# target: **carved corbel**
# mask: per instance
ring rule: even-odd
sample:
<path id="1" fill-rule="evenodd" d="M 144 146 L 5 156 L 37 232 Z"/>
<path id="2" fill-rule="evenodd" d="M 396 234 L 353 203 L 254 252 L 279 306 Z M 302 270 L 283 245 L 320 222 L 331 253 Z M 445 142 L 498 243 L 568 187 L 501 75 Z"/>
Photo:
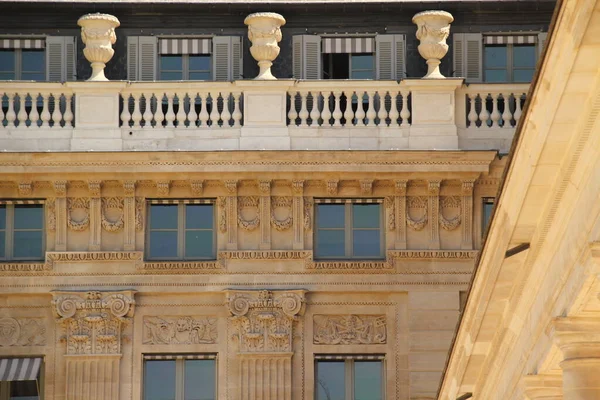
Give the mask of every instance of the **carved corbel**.
<path id="1" fill-rule="evenodd" d="M 28 180 L 29 181 L 22 181 L 18 182 L 18 192 L 19 196 L 30 196 L 33 192 L 33 185 L 32 181 Z"/>
<path id="2" fill-rule="evenodd" d="M 373 180 L 371 179 L 365 179 L 359 181 L 361 193 L 363 195 L 370 195 L 372 194 L 373 186 Z"/>
<path id="3" fill-rule="evenodd" d="M 203 193 L 204 185 L 204 181 L 202 180 L 191 180 L 190 182 L 190 186 L 192 194 L 192 195 L 197 196 L 201 196 Z"/>
<path id="4" fill-rule="evenodd" d="M 333 196 L 337 195 L 338 191 L 339 184 L 339 180 L 335 179 L 336 180 L 328 180 L 326 181 L 327 193 L 332 196 Z"/>
<path id="5" fill-rule="evenodd" d="M 161 181 L 156 181 L 157 192 L 158 196 L 168 196 L 170 191 L 171 181 L 169 180 L 159 180 Z"/>

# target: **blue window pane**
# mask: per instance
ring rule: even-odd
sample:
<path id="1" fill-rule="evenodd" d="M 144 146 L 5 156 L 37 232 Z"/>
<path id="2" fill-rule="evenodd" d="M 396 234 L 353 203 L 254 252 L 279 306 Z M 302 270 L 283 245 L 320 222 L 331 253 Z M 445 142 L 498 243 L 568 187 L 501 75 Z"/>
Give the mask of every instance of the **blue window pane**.
<path id="1" fill-rule="evenodd" d="M 184 395 L 184 400 L 212 400 L 216 399 L 216 393 L 215 382 L 216 378 L 215 373 L 215 360 L 185 360 Z"/>
<path id="2" fill-rule="evenodd" d="M 196 72 L 190 71 L 189 74 L 189 79 L 192 80 L 212 80 L 212 73 L 207 71 L 208 72 Z"/>
<path id="3" fill-rule="evenodd" d="M 318 204 L 317 207 L 317 224 L 318 228 L 344 228 L 345 222 L 345 204 Z"/>
<path id="4" fill-rule="evenodd" d="M 484 64 L 486 68 L 507 68 L 507 46 L 486 46 L 484 49 Z"/>
<path id="5" fill-rule="evenodd" d="M 317 236 L 316 255 L 318 257 L 345 257 L 345 234 L 344 230 L 318 230 Z"/>
<path id="6" fill-rule="evenodd" d="M 162 55 L 160 58 L 161 70 L 168 71 L 179 71 L 183 70 L 183 60 L 181 55 Z"/>
<path id="7" fill-rule="evenodd" d="M 485 73 L 485 81 L 488 82 L 507 82 L 508 78 L 507 70 L 486 70 Z"/>
<path id="8" fill-rule="evenodd" d="M 531 82 L 532 79 L 534 74 L 534 69 L 525 69 L 521 70 L 514 70 L 513 73 L 514 82 Z"/>
<path id="9" fill-rule="evenodd" d="M 166 80 L 164 81 L 175 80 L 183 80 L 183 76 L 182 72 L 162 72 L 161 70 L 160 76 L 160 80 Z"/>
<path id="10" fill-rule="evenodd" d="M 45 80 L 45 73 L 41 72 L 22 72 L 21 75 L 21 80 L 28 80 L 41 81 Z"/>
<path id="11" fill-rule="evenodd" d="M 354 400 L 382 400 L 382 362 L 372 362 L 354 361 Z"/>
<path id="12" fill-rule="evenodd" d="M 214 213 L 213 209 L 213 205 L 186 205 L 186 229 L 213 229 L 213 217 Z"/>
<path id="13" fill-rule="evenodd" d="M 513 48 L 513 66 L 516 67 L 534 68 L 536 61 L 536 47 L 533 45 L 515 45 Z"/>
<path id="14" fill-rule="evenodd" d="M 27 205 L 21 206 L 17 205 L 14 209 L 14 229 L 42 229 L 43 221 L 43 207 L 40 205 Z"/>
<path id="15" fill-rule="evenodd" d="M 15 51 L 13 50 L 0 50 L 0 72 L 11 72 L 15 70 Z"/>
<path id="16" fill-rule="evenodd" d="M 349 78 L 354 79 L 374 79 L 374 72 L 373 70 L 365 71 L 367 70 L 363 71 L 352 71 L 352 76 Z"/>
<path id="17" fill-rule="evenodd" d="M 42 249 L 42 231 L 15 231 L 13 238 L 13 258 L 30 258 L 41 259 L 43 254 Z"/>
<path id="18" fill-rule="evenodd" d="M 485 232 L 489 223 L 493 209 L 494 205 L 493 201 L 487 200 L 483 202 L 483 215 L 482 228 L 482 232 Z"/>
<path id="19" fill-rule="evenodd" d="M 380 224 L 380 204 L 352 204 L 353 216 L 353 228 L 379 228 Z"/>
<path id="20" fill-rule="evenodd" d="M 317 362 L 317 375 L 315 384 L 316 386 L 316 400 L 345 400 L 345 361 L 341 361 L 337 362 Z"/>
<path id="21" fill-rule="evenodd" d="M 2 205 L 0 207 L 0 229 L 5 229 L 6 225 L 6 206 Z"/>
<path id="22" fill-rule="evenodd" d="M 4 258 L 5 256 L 5 248 L 6 232 L 4 231 L 0 231 L 0 258 Z"/>
<path id="23" fill-rule="evenodd" d="M 203 230 L 201 231 L 195 230 L 186 231 L 185 236 L 185 258 L 213 258 L 213 230 Z"/>
<path id="24" fill-rule="evenodd" d="M 145 364 L 144 389 L 144 400 L 175 400 L 176 392 L 176 380 L 175 376 L 176 372 L 176 365 L 174 360 L 167 360 L 163 361 L 147 361 Z"/>
<path id="25" fill-rule="evenodd" d="M 177 229 L 178 213 L 178 205 L 151 205 L 150 210 L 150 229 Z"/>
<path id="26" fill-rule="evenodd" d="M 0 80 L 14 80 L 15 78 L 15 73 L 13 72 L 0 72 Z"/>
<path id="27" fill-rule="evenodd" d="M 189 55 L 189 71 L 209 71 L 211 68 L 211 59 L 210 55 Z"/>
<path id="28" fill-rule="evenodd" d="M 378 230 L 353 230 L 353 255 L 356 257 L 376 257 L 381 256 L 380 231 Z"/>
<path id="29" fill-rule="evenodd" d="M 353 71 L 358 69 L 363 70 L 372 70 L 374 66 L 374 59 L 373 54 L 352 54 L 351 57 L 351 64 Z"/>
<path id="30" fill-rule="evenodd" d="M 21 66 L 23 72 L 40 72 L 45 70 L 45 56 L 43 50 L 22 50 L 21 58 L 22 62 Z"/>
<path id="31" fill-rule="evenodd" d="M 150 234 L 150 254 L 149 252 L 151 258 L 176 258 L 177 256 L 178 243 L 177 242 L 177 231 L 152 231 Z"/>

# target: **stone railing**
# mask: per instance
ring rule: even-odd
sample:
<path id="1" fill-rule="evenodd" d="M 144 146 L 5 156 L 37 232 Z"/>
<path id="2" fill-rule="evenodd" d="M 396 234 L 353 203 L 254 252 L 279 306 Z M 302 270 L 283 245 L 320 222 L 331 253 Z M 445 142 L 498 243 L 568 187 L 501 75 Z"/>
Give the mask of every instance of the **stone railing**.
<path id="1" fill-rule="evenodd" d="M 0 151 L 37 151 L 206 150 L 347 150 L 454 149 L 477 150 L 494 149 L 507 151 L 524 106 L 528 84 L 479 84 L 465 85 L 462 80 L 449 78 L 432 80 L 416 79 L 400 81 L 310 81 L 276 80 L 221 82 L 74 82 L 58 83 L 8 82 L 0 83 Z"/>

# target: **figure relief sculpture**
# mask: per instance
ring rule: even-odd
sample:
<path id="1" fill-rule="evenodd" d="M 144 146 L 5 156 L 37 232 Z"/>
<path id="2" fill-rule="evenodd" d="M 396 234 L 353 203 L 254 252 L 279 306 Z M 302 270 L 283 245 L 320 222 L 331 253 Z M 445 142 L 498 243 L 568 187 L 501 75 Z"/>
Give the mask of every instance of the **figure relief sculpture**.
<path id="1" fill-rule="evenodd" d="M 385 344 L 387 339 L 386 324 L 386 317 L 383 315 L 314 315 L 313 319 L 314 327 L 313 341 L 315 344 L 338 345 L 361 344 Z"/>
<path id="2" fill-rule="evenodd" d="M 217 342 L 217 321 L 216 317 L 206 316 L 182 316 L 176 317 L 148 316 L 144 318 L 143 337 L 144 335 L 143 343 L 152 345 L 161 344 L 212 344 Z"/>
<path id="3" fill-rule="evenodd" d="M 0 347 L 19 346 L 41 346 L 46 345 L 46 329 L 45 320 L 42 318 L 16 318 L 4 317 L 0 319 Z"/>

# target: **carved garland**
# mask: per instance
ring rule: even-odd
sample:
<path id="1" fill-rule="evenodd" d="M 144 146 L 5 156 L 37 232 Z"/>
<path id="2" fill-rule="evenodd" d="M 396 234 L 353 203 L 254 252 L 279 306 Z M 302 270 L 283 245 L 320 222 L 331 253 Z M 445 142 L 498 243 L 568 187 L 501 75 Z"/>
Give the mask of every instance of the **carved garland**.
<path id="1" fill-rule="evenodd" d="M 439 215 L 440 225 L 444 230 L 449 231 L 455 230 L 461 223 L 461 218 L 460 213 L 455 217 L 450 219 L 446 219 L 443 215 L 442 210 L 448 208 L 458 208 L 460 211 L 461 204 L 461 200 L 459 196 L 445 196 L 440 199 L 440 211 Z"/>
<path id="2" fill-rule="evenodd" d="M 55 231 L 56 229 L 56 217 L 55 204 L 55 200 L 54 198 L 50 198 L 46 200 L 47 214 L 47 226 L 49 231 Z"/>
<path id="3" fill-rule="evenodd" d="M 393 197 L 386 197 L 385 200 L 385 205 L 388 210 L 388 230 L 393 231 L 396 229 L 395 216 L 395 202 Z"/>
<path id="4" fill-rule="evenodd" d="M 102 198 L 101 224 L 104 230 L 108 232 L 118 232 L 122 230 L 124 226 L 124 202 L 123 198 L 113 197 L 109 197 L 107 198 Z M 112 222 L 107 219 L 105 211 L 109 209 L 116 209 L 120 211 L 120 216 L 116 221 Z"/>
<path id="5" fill-rule="evenodd" d="M 86 230 L 89 226 L 90 221 L 89 206 L 89 198 L 68 198 L 67 206 L 68 208 L 68 216 L 67 221 L 68 227 L 72 230 L 77 232 Z M 71 214 L 74 209 L 84 209 L 85 215 L 83 219 L 79 221 L 73 220 Z"/>
<path id="6" fill-rule="evenodd" d="M 288 197 L 273 197 L 271 201 L 271 223 L 277 231 L 283 231 L 287 230 L 291 228 L 293 224 L 292 202 L 292 198 Z M 284 208 L 288 209 L 288 217 L 282 220 L 277 220 L 275 213 L 276 208 Z"/>
<path id="7" fill-rule="evenodd" d="M 260 225 L 260 221 L 259 198 L 256 196 L 246 196 L 238 198 L 238 225 L 243 229 L 247 231 L 252 231 L 256 229 Z M 245 208 L 256 208 L 256 217 L 250 220 L 245 220 L 242 216 L 241 210 Z"/>
<path id="8" fill-rule="evenodd" d="M 422 196 L 414 196 L 412 197 L 407 197 L 407 202 L 408 207 L 406 215 L 407 225 L 411 228 L 416 231 L 422 231 L 427 224 L 428 220 L 427 209 L 427 198 Z M 419 219 L 412 219 L 408 210 L 412 208 L 417 208 L 423 210 L 423 216 Z"/>
<path id="9" fill-rule="evenodd" d="M 136 231 L 143 231 L 144 226 L 143 221 L 143 217 L 144 199 L 142 198 L 136 198 L 135 201 L 135 227 Z"/>
<path id="10" fill-rule="evenodd" d="M 225 233 L 227 232 L 227 214 L 226 207 L 227 200 L 225 197 L 221 197 L 219 198 L 218 199 L 218 206 L 220 211 L 219 222 L 219 228 L 220 232 Z"/>
<path id="11" fill-rule="evenodd" d="M 311 230 L 312 226 L 312 217 L 311 219 L 312 212 L 311 214 L 313 203 L 313 199 L 305 196 L 304 201 L 304 228 L 307 230 Z"/>

